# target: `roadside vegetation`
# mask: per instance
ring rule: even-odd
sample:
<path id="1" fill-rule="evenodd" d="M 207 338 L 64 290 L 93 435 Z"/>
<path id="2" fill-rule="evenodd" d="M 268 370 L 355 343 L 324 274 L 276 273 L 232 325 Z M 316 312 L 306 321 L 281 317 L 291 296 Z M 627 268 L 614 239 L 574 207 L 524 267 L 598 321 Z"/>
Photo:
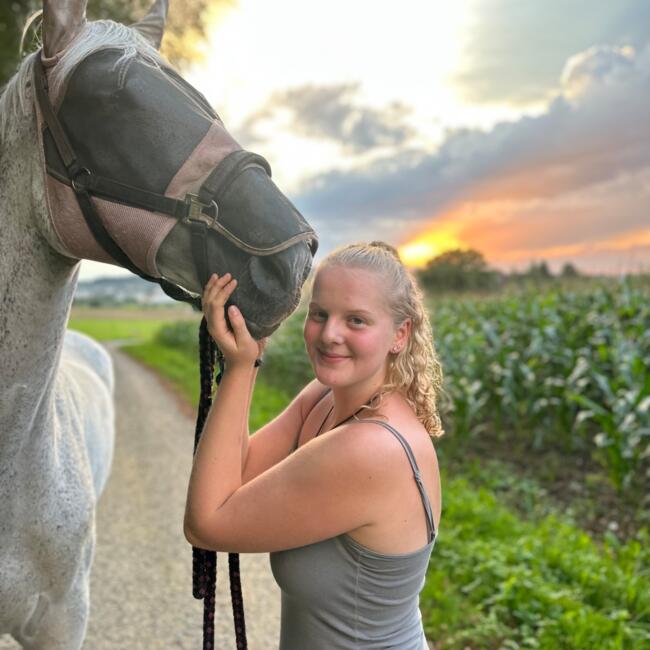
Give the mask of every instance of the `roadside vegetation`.
<path id="1" fill-rule="evenodd" d="M 571 276 L 561 280 L 511 284 L 497 292 L 477 291 L 475 285 L 450 297 L 428 286 L 430 311 L 436 343 L 446 374 L 443 417 L 447 434 L 435 443 L 443 470 L 444 506 L 440 532 L 421 599 L 425 629 L 438 650 L 482 650 L 502 648 L 640 650 L 650 647 L 650 498 L 650 283 L 642 280 L 593 282 Z M 298 311 L 270 339 L 254 396 L 250 427 L 252 432 L 277 413 L 312 375 L 300 336 L 304 312 Z M 128 346 L 127 351 L 174 381 L 189 401 L 198 402 L 197 319 L 192 322 L 169 322 L 152 327 L 147 341 Z"/>
<path id="2" fill-rule="evenodd" d="M 159 329 L 169 322 L 165 320 L 116 320 L 100 318 L 77 318 L 73 317 L 68 324 L 70 328 L 86 334 L 99 341 L 145 341 L 151 339 Z"/>

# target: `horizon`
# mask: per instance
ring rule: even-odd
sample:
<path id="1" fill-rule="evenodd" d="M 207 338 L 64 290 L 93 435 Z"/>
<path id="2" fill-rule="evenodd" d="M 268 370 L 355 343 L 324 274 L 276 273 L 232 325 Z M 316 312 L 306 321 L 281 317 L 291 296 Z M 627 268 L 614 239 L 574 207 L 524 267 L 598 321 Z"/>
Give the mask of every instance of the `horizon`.
<path id="1" fill-rule="evenodd" d="M 628 277 L 644 276 L 650 274 L 650 263 L 635 270 L 623 269 L 617 272 L 585 272 L 577 265 L 570 261 L 553 265 L 543 259 L 531 259 L 527 265 L 518 267 L 500 268 L 492 265 L 487 261 L 489 271 L 494 271 L 506 275 L 520 274 L 530 270 L 535 265 L 546 264 L 554 278 L 560 278 L 561 269 L 564 264 L 570 264 L 576 269 L 580 277 L 595 279 L 601 278 L 614 279 L 622 279 Z M 107 264 L 82 260 L 81 262 L 82 268 L 78 279 L 79 283 L 110 280 L 122 280 L 138 278 L 145 282 L 147 281 L 125 269 Z M 404 264 L 412 272 L 422 271 L 425 266 L 415 266 Z M 83 273 L 83 267 L 87 264 L 95 265 L 90 273 Z M 317 262 L 312 266 L 316 267 Z"/>

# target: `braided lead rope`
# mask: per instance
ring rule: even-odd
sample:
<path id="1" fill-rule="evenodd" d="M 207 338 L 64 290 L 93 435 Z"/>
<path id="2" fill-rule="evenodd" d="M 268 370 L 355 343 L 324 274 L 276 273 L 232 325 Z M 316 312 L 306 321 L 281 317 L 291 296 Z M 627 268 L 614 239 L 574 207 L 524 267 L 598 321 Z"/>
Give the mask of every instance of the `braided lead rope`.
<path id="1" fill-rule="evenodd" d="M 214 650 L 216 574 L 216 553 L 193 547 L 193 597 L 204 600 L 203 625 L 203 650 Z M 195 431 L 194 453 L 195 452 L 212 402 L 212 388 L 214 377 L 214 365 L 218 361 L 219 371 L 216 377 L 216 385 L 220 384 L 224 368 L 223 356 L 208 332 L 206 319 L 202 318 L 199 330 L 199 350 L 200 384 L 201 393 Z M 230 585 L 237 650 L 247 650 L 244 613 L 239 568 L 239 554 L 229 553 L 229 567 Z"/>
<path id="2" fill-rule="evenodd" d="M 236 641 L 236 646 L 237 650 L 247 650 L 247 645 L 244 614 L 243 599 L 240 580 L 239 559 L 239 554 L 235 553 L 229 553 L 229 568 L 230 586 Z"/>
<path id="3" fill-rule="evenodd" d="M 194 547 L 192 551 L 193 561 L 193 597 L 204 601 L 203 622 L 203 650 L 214 650 L 214 605 L 216 581 L 216 553 Z M 196 452 L 205 421 L 211 405 L 212 397 L 212 388 L 216 355 L 216 346 L 208 333 L 206 321 L 203 317 L 199 330 L 200 397 L 195 431 L 194 454 Z"/>

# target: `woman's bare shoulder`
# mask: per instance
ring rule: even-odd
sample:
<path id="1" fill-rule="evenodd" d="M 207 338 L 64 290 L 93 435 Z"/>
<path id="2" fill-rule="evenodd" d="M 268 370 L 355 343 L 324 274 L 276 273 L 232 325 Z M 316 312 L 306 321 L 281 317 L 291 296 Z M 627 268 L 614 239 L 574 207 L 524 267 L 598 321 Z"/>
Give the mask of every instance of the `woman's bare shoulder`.
<path id="1" fill-rule="evenodd" d="M 349 422 L 346 426 L 358 441 L 360 445 L 366 447 L 372 445 L 378 458 L 392 458 L 406 454 L 396 435 L 387 429 L 391 428 L 396 431 L 407 443 L 414 455 L 418 465 L 433 463 L 437 470 L 437 461 L 436 454 L 431 438 L 423 424 L 417 417 L 413 409 L 403 396 L 396 394 L 392 394 L 384 402 L 378 412 L 369 414 Z M 377 423 L 382 422 L 390 426 L 389 428 Z"/>
<path id="2" fill-rule="evenodd" d="M 367 411 L 357 421 L 363 422 L 364 419 L 382 421 L 398 431 L 402 436 L 408 440 L 415 440 L 421 438 L 429 438 L 428 434 L 424 426 L 417 417 L 413 409 L 406 399 L 400 393 L 391 393 L 385 397 L 380 407 L 377 411 Z"/>
<path id="3" fill-rule="evenodd" d="M 318 379 L 314 379 L 301 390 L 299 395 L 301 410 L 303 417 L 303 421 L 309 414 L 313 408 L 324 396 L 330 389 L 319 381 Z"/>

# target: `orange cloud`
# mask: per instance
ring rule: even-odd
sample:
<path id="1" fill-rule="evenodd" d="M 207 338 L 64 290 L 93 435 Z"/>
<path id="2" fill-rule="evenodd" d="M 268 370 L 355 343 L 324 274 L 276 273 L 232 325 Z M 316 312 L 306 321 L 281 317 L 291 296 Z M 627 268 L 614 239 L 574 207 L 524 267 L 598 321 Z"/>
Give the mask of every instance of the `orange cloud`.
<path id="1" fill-rule="evenodd" d="M 650 268 L 650 231 L 647 206 L 650 202 L 650 188 L 647 171 L 583 190 L 567 193 L 551 199 L 517 200 L 487 200 L 461 203 L 437 216 L 429 228 L 414 235 L 398 247 L 403 258 L 410 266 L 423 267 L 432 258 L 451 248 L 473 248 L 483 253 L 491 264 L 504 269 L 525 267 L 532 261 L 546 260 L 557 268 L 566 262 L 573 262 L 587 272 L 604 273 L 636 272 Z"/>

